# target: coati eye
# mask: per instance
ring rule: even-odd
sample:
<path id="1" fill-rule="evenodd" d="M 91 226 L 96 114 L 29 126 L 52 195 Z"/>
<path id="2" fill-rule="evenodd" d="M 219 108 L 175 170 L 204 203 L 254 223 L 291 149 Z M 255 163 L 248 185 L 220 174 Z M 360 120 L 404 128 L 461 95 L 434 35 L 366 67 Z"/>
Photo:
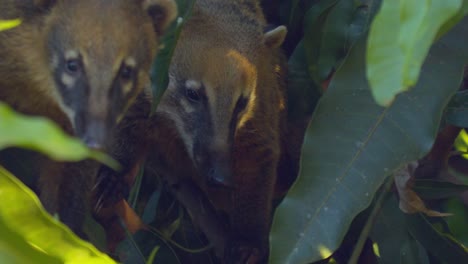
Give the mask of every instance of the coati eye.
<path id="1" fill-rule="evenodd" d="M 78 59 L 70 59 L 66 61 L 66 71 L 71 74 L 74 74 L 80 71 L 80 63 Z"/>
<path id="2" fill-rule="evenodd" d="M 187 88 L 186 91 L 186 95 L 191 101 L 198 102 L 200 100 L 200 96 L 197 90 L 189 88 Z"/>
<path id="3" fill-rule="evenodd" d="M 128 80 L 132 79 L 134 71 L 133 68 L 127 65 L 123 65 L 120 72 L 120 77 L 124 80 L 128 81 Z"/>

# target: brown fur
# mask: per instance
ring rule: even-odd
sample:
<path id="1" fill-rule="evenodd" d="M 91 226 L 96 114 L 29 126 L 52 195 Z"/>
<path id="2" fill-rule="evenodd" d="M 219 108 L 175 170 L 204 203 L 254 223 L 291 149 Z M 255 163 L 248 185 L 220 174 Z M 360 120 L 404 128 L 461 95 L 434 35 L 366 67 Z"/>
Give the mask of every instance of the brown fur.
<path id="1" fill-rule="evenodd" d="M 0 100 L 7 102 L 18 111 L 31 115 L 45 116 L 53 120 L 70 134 L 89 136 L 88 132 L 97 133 L 102 141 L 109 137 L 110 130 L 126 107 L 131 104 L 138 93 L 149 84 L 149 69 L 157 50 L 159 34 L 175 16 L 175 5 L 173 0 L 145 0 L 135 1 L 113 0 L 82 0 L 78 1 L 64 0 L 17 1 L 4 0 L 0 2 L 0 16 L 7 18 L 20 17 L 23 23 L 16 28 L 0 33 Z M 39 190 L 41 199 L 48 211 L 52 213 L 58 212 L 62 220 L 75 231 L 79 232 L 87 206 L 87 202 L 98 164 L 92 161 L 84 161 L 77 164 L 61 163 L 45 160 L 42 164 L 39 179 Z M 64 74 L 59 74 L 62 66 L 61 57 L 67 57 L 71 50 L 79 54 L 84 70 L 82 79 L 86 79 L 86 84 L 71 87 L 83 91 L 70 99 L 64 97 L 63 85 L 60 81 Z M 119 87 L 131 86 L 131 92 L 116 91 L 114 83 L 120 81 L 120 69 L 128 55 L 130 56 L 136 72 L 131 82 L 124 83 Z M 78 114 L 72 105 L 82 104 L 87 109 L 81 109 L 84 119 L 78 121 L 72 117 Z M 152 17 L 151 8 L 155 6 L 164 12 Z M 78 131 L 81 125 L 89 121 L 93 121 L 82 129 Z"/>

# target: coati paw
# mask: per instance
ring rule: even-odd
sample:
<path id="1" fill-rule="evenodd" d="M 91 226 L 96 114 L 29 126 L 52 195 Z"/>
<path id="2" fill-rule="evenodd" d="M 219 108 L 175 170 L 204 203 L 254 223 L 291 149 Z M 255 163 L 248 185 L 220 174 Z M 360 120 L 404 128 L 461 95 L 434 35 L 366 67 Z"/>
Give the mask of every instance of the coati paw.
<path id="1" fill-rule="evenodd" d="M 96 183 L 93 189 L 94 204 L 93 209 L 96 214 L 102 209 L 113 205 L 119 201 L 126 198 L 129 194 L 130 188 L 124 178 L 125 177 L 119 177 L 113 173 L 100 172 L 97 178 Z"/>
<path id="2" fill-rule="evenodd" d="M 228 245 L 226 249 L 223 263 L 228 264 L 261 264 L 266 263 L 266 258 L 260 249 L 257 248 L 244 241 L 231 241 Z"/>

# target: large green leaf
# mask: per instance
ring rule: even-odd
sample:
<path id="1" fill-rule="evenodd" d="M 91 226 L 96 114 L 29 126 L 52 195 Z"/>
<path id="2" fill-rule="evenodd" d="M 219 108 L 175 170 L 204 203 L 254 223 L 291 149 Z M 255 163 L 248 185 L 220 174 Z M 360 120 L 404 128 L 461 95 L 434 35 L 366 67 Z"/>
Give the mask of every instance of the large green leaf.
<path id="1" fill-rule="evenodd" d="M 84 263 L 82 264 L 90 263 L 115 263 L 111 258 L 100 252 L 90 244 L 81 240 L 77 237 L 65 226 L 45 212 L 36 196 L 29 189 L 2 167 L 0 167 L 0 199 L 2 202 L 0 205 L 0 232 L 0 257 L 1 263 Z"/>
<path id="2" fill-rule="evenodd" d="M 277 209 L 271 232 L 271 263 L 306 263 L 328 257 L 340 243 L 353 218 L 361 211 L 368 206 L 374 193 L 386 177 L 402 164 L 422 157 L 430 148 L 436 135 L 443 110 L 449 99 L 459 87 L 463 69 L 463 60 L 444 45 L 434 45 L 423 67 L 421 77 L 415 88 L 398 96 L 390 107 L 384 108 L 376 104 L 370 92 L 365 71 L 365 40 L 361 39 L 355 46 L 344 63 L 338 70 L 331 82 L 329 89 L 321 99 L 306 134 L 303 149 L 300 176 L 281 205 Z"/>
<path id="3" fill-rule="evenodd" d="M 93 158 L 111 167 L 116 168 L 119 166 L 113 159 L 102 153 L 88 149 L 80 140 L 71 137 L 67 135 L 54 123 L 46 118 L 38 117 L 30 117 L 17 113 L 4 103 L 0 102 L 0 149 L 11 147 L 20 147 L 38 151 L 47 155 L 53 159 L 61 161 L 78 161 L 87 158 Z"/>
<path id="4" fill-rule="evenodd" d="M 384 0 L 381 9 L 372 23 L 368 41 L 367 60 L 367 77 L 371 86 L 373 96 L 380 105 L 388 106 L 394 99 L 396 94 L 407 90 L 416 84 L 420 73 L 420 68 L 433 41 L 442 25 L 456 15 L 462 6 L 463 0 L 428 1 L 424 0 Z"/>

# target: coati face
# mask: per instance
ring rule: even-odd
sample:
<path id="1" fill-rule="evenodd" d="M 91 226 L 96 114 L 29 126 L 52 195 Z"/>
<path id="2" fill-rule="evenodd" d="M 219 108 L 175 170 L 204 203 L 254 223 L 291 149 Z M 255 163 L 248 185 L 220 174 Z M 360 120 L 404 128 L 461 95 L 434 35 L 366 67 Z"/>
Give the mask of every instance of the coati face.
<path id="1" fill-rule="evenodd" d="M 129 105 L 140 91 L 150 83 L 149 70 L 158 45 L 158 38 L 164 29 L 176 15 L 176 7 L 173 0 L 147 0 L 135 1 L 113 0 L 91 0 L 69 1 L 64 0 L 48 3 L 49 12 L 45 17 L 44 27 L 45 33 L 47 58 L 55 86 L 54 95 L 63 111 L 67 114 L 76 133 L 90 148 L 104 148 L 111 130 L 122 116 Z"/>
<path id="2" fill-rule="evenodd" d="M 206 177 L 209 183 L 229 187 L 233 185 L 232 164 L 232 152 L 236 131 L 242 128 L 245 122 L 252 116 L 259 99 L 256 92 L 259 80 L 259 67 L 262 62 L 261 53 L 268 52 L 282 44 L 286 33 L 286 27 L 279 27 L 264 34 L 258 41 L 254 40 L 249 44 L 249 48 L 254 51 L 261 51 L 260 54 L 239 49 L 231 41 L 225 41 L 215 33 L 207 37 L 189 28 L 180 36 L 171 65 L 169 86 L 158 108 L 158 112 L 166 116 L 173 121 L 195 166 L 202 177 Z"/>

